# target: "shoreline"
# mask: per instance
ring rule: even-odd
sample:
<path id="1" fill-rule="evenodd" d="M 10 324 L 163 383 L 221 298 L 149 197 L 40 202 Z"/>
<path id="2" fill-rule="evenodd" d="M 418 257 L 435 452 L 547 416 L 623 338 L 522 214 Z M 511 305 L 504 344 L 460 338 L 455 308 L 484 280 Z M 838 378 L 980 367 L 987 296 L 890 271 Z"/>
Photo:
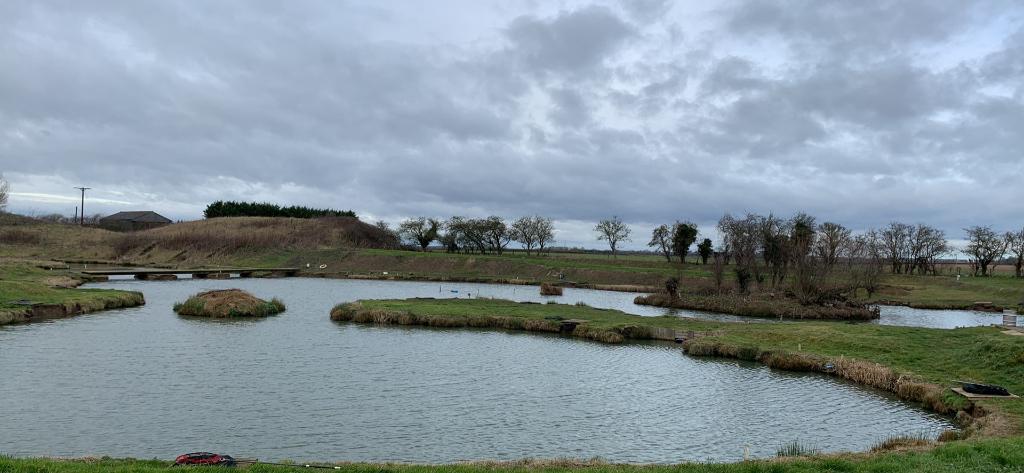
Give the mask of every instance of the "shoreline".
<path id="1" fill-rule="evenodd" d="M 119 291 L 123 293 L 95 298 L 90 301 L 77 302 L 73 301 L 61 303 L 38 303 L 27 306 L 23 309 L 4 310 L 0 312 L 0 326 L 22 324 L 48 320 L 68 318 L 76 316 L 110 310 L 142 306 L 146 303 L 143 294 L 136 291 Z"/>
<path id="2" fill-rule="evenodd" d="M 796 372 L 814 372 L 837 377 L 859 385 L 893 394 L 903 401 L 917 403 L 929 411 L 953 417 L 962 429 L 950 435 L 956 438 L 978 435 L 999 437 L 1013 434 L 1004 431 L 1012 421 L 997 411 L 990 412 L 976 403 L 954 393 L 945 386 L 930 382 L 915 374 L 901 371 L 880 363 L 843 356 L 832 356 L 806 352 L 767 348 L 757 344 L 730 343 L 719 340 L 725 333 L 710 327 L 727 323 L 713 324 L 691 318 L 690 323 L 704 326 L 704 330 L 684 330 L 642 324 L 658 318 L 643 318 L 622 313 L 628 322 L 641 322 L 611 327 L 590 327 L 587 319 L 568 320 L 577 322 L 567 331 L 561 323 L 567 320 L 540 319 L 513 315 L 447 315 L 415 313 L 411 310 L 400 310 L 366 307 L 362 301 L 336 305 L 329 314 L 332 321 L 380 325 L 399 325 L 447 328 L 486 328 L 532 332 L 559 333 L 566 336 L 613 344 L 636 340 L 674 341 L 682 344 L 682 353 L 697 357 L 709 356 L 757 362 L 770 368 Z M 436 299 L 410 299 L 402 302 L 409 304 L 445 301 Z M 558 304 L 513 303 L 525 306 L 546 306 Z M 601 309 L 590 309 L 595 311 L 614 312 Z"/>

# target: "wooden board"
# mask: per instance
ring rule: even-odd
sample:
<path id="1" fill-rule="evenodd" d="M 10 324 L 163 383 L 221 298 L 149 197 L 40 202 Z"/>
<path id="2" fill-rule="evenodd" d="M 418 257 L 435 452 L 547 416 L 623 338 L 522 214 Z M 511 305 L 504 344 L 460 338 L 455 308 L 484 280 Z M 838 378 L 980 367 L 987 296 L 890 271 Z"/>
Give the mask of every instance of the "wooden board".
<path id="1" fill-rule="evenodd" d="M 969 399 L 1015 399 L 1019 398 L 1019 396 L 1011 394 L 1008 396 L 986 395 L 968 393 L 961 388 L 952 388 L 953 391 L 964 396 Z"/>

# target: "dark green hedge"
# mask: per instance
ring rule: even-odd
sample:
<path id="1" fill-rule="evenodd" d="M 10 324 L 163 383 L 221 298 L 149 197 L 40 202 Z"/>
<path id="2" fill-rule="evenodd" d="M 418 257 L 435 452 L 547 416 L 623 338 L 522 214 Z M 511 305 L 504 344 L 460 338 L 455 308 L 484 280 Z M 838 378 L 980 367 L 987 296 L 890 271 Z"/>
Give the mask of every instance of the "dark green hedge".
<path id="1" fill-rule="evenodd" d="M 204 212 L 205 218 L 254 216 L 269 217 L 311 218 L 322 217 L 358 217 L 352 210 L 317 209 L 301 206 L 294 206 L 282 207 L 278 205 L 269 203 L 218 201 L 208 205 Z"/>

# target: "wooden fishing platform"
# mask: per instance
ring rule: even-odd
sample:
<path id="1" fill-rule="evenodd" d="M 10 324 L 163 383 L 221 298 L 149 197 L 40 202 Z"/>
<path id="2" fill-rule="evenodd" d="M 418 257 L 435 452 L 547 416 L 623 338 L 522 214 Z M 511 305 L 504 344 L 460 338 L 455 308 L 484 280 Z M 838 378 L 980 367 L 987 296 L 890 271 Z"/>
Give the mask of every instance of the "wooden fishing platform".
<path id="1" fill-rule="evenodd" d="M 972 400 L 977 399 L 1016 399 L 1020 397 L 1013 394 L 1006 396 L 977 394 L 969 393 L 958 387 L 951 390 L 967 398 Z"/>
<path id="2" fill-rule="evenodd" d="M 196 279 L 209 279 L 223 278 L 231 274 L 237 274 L 244 278 L 251 277 L 256 273 L 267 273 L 289 277 L 298 275 L 299 268 L 293 267 L 280 267 L 276 268 L 215 268 L 191 269 L 134 268 L 93 270 L 82 270 L 82 274 L 94 276 L 132 276 L 136 279 L 144 280 L 151 279 L 161 279 L 168 278 L 172 279 L 178 275 L 190 275 Z"/>

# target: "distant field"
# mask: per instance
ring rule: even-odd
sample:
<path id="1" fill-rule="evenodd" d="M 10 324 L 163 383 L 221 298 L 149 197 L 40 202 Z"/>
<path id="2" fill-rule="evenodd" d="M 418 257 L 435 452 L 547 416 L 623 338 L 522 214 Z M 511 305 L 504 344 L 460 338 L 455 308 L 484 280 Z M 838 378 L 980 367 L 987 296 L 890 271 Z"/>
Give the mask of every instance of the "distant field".
<path id="1" fill-rule="evenodd" d="M 553 252 L 539 255 L 511 249 L 503 254 L 451 254 L 436 249 L 425 252 L 380 249 L 380 235 L 375 227 L 352 219 L 225 218 L 181 223 L 142 232 L 119 233 L 93 228 L 44 223 L 24 217 L 0 213 L 0 257 L 102 261 L 114 263 L 181 267 L 224 266 L 299 266 L 309 273 L 330 276 L 360 276 L 402 279 L 457 279 L 482 281 L 557 282 L 604 286 L 660 287 L 668 277 L 680 277 L 683 291 L 707 287 L 712 283 L 710 270 L 692 255 L 685 265 L 654 254 L 624 254 L 616 257 L 606 254 Z M 1011 266 L 999 265 L 996 277 L 974 278 L 966 265 L 959 265 L 963 275 L 958 283 L 955 279 L 955 266 L 948 264 L 942 267 L 943 276 L 887 275 L 875 299 L 926 307 L 967 307 L 981 300 L 1012 308 L 1024 301 L 1024 280 L 1010 277 Z M 733 285 L 732 268 L 726 267 L 726 285 Z"/>

